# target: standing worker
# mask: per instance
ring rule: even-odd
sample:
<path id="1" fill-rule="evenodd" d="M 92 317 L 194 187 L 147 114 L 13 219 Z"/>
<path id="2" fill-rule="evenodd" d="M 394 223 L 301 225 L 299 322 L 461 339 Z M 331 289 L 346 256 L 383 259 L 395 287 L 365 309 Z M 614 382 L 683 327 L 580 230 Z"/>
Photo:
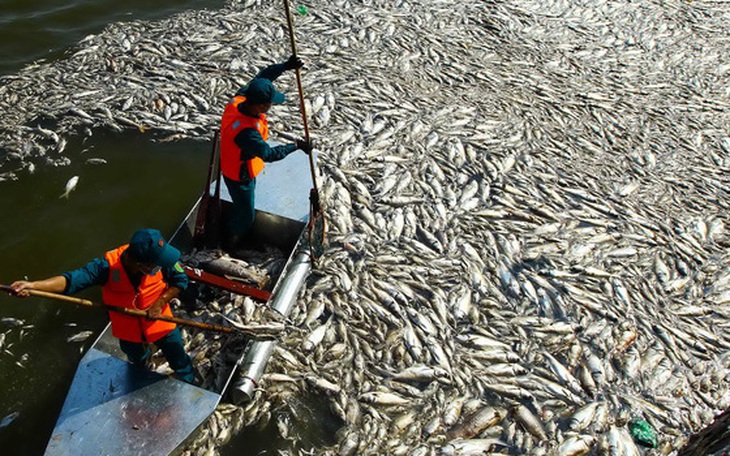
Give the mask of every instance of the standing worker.
<path id="1" fill-rule="evenodd" d="M 255 218 L 255 195 L 256 177 L 264 167 L 264 162 L 272 162 L 280 160 L 298 149 L 310 154 L 312 149 L 311 144 L 306 141 L 298 140 L 293 144 L 288 144 L 271 147 L 267 142 L 269 129 L 266 114 L 273 104 L 282 104 L 285 100 L 285 96 L 274 88 L 272 81 L 276 80 L 284 71 L 298 69 L 304 65 L 297 56 L 292 56 L 285 62 L 271 65 L 261 70 L 249 84 L 241 88 L 225 108 L 220 129 L 221 172 L 233 202 L 232 214 L 228 219 L 226 225 L 227 230 L 224 245 L 229 251 L 239 247 L 244 235 L 250 230 Z"/>
<path id="2" fill-rule="evenodd" d="M 148 345 L 153 343 L 161 349 L 170 366 L 175 372 L 174 377 L 193 384 L 194 374 L 191 360 L 185 351 L 180 330 L 174 323 L 152 319 L 161 316 L 173 317 L 169 302 L 187 288 L 188 280 L 179 262 L 180 252 L 166 242 L 158 230 L 150 229 L 140 229 L 134 233 L 129 243 L 106 253 L 103 258 L 96 258 L 82 268 L 39 281 L 17 281 L 10 285 L 18 296 L 29 296 L 29 289 L 70 295 L 95 285 L 101 285 L 104 304 L 112 306 L 146 311 L 147 318 L 133 316 L 113 311 L 109 312 L 113 335 L 119 339 L 120 347 L 133 365 L 148 367 L 152 353 Z"/>

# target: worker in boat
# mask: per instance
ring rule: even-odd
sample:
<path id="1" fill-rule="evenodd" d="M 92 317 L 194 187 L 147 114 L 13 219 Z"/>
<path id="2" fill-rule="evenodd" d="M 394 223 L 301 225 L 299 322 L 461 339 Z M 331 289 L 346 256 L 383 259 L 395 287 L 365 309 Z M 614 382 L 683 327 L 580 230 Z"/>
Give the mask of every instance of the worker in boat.
<path id="1" fill-rule="evenodd" d="M 266 114 L 273 104 L 282 104 L 285 100 L 285 95 L 276 90 L 272 82 L 287 70 L 300 69 L 304 65 L 298 57 L 292 55 L 287 61 L 271 65 L 261 70 L 250 83 L 240 89 L 226 107 L 221 122 L 220 137 L 221 171 L 233 203 L 231 215 L 226 221 L 224 247 L 231 251 L 239 246 L 243 238 L 253 224 L 255 216 L 255 195 L 256 177 L 264 167 L 264 162 L 279 161 L 298 149 L 310 154 L 312 147 L 307 141 L 299 140 L 292 144 L 285 144 L 272 147 L 267 142 L 269 129 Z"/>
<path id="2" fill-rule="evenodd" d="M 170 302 L 188 287 L 188 278 L 179 262 L 180 252 L 166 242 L 158 230 L 150 229 L 140 229 L 134 233 L 129 243 L 108 252 L 101 258 L 94 259 L 84 267 L 39 281 L 17 281 L 10 285 L 18 296 L 29 296 L 29 289 L 71 295 L 95 285 L 101 285 L 103 299 L 106 305 L 147 311 L 147 317 L 138 317 L 113 311 L 109 312 L 113 335 L 118 338 L 120 347 L 132 364 L 143 367 L 149 367 L 151 354 L 150 343 L 161 349 L 170 366 L 175 372 L 174 377 L 193 384 L 194 376 L 192 363 L 184 348 L 180 331 L 174 323 L 153 319 L 162 315 L 172 317 Z"/>

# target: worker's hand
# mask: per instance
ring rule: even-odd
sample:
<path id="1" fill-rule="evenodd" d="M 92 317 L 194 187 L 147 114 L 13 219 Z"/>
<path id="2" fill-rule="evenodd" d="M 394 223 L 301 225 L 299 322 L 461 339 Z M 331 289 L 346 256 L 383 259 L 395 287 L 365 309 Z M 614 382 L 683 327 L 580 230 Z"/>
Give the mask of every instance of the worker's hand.
<path id="1" fill-rule="evenodd" d="M 26 281 L 15 281 L 10 286 L 13 290 L 13 295 L 19 296 L 26 297 L 30 295 L 29 290 L 33 289 L 33 285 L 32 282 Z"/>
<path id="2" fill-rule="evenodd" d="M 298 57 L 294 55 L 292 55 L 285 63 L 285 70 L 289 70 L 302 68 L 303 64 L 302 60 Z"/>
<path id="3" fill-rule="evenodd" d="M 301 150 L 307 154 L 307 155 L 311 154 L 313 147 L 312 143 L 304 140 L 296 140 L 295 144 L 297 148 Z"/>
<path id="4" fill-rule="evenodd" d="M 163 308 L 165 303 L 162 301 L 155 301 L 147 310 L 147 318 L 153 319 L 158 318 L 163 315 L 162 314 L 162 310 Z"/>

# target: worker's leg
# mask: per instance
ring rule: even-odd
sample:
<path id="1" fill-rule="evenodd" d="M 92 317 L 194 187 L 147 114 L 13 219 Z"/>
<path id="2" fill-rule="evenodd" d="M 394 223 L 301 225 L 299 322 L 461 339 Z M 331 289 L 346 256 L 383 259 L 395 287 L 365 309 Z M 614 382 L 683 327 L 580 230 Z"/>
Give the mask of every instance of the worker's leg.
<path id="1" fill-rule="evenodd" d="M 242 238 L 250 229 L 253 224 L 255 216 L 255 179 L 245 182 L 237 182 L 226 178 L 224 179 L 233 203 L 231 212 L 226 224 L 227 230 L 227 235 Z"/>
<path id="2" fill-rule="evenodd" d="M 193 383 L 194 375 L 192 363 L 190 358 L 185 351 L 180 330 L 176 327 L 174 330 L 155 342 L 155 345 L 161 349 L 170 366 L 175 372 L 175 376 L 181 380 L 189 383 Z"/>
<path id="3" fill-rule="evenodd" d="M 120 339 L 119 344 L 121 349 L 126 355 L 129 361 L 133 364 L 142 367 L 146 367 L 151 355 L 151 351 L 147 344 L 142 343 L 125 341 Z"/>

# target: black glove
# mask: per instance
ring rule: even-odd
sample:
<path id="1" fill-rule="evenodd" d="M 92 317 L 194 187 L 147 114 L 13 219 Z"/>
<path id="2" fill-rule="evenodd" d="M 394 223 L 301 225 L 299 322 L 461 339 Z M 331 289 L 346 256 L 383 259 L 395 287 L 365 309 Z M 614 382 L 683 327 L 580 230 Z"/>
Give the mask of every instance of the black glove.
<path id="1" fill-rule="evenodd" d="M 295 144 L 297 148 L 301 150 L 307 154 L 307 155 L 311 154 L 312 149 L 313 147 L 311 142 L 308 142 L 304 140 L 296 140 Z"/>
<path id="2" fill-rule="evenodd" d="M 298 57 L 294 55 L 293 55 L 284 63 L 285 67 L 285 70 L 289 70 L 302 68 L 303 64 L 302 60 Z"/>

